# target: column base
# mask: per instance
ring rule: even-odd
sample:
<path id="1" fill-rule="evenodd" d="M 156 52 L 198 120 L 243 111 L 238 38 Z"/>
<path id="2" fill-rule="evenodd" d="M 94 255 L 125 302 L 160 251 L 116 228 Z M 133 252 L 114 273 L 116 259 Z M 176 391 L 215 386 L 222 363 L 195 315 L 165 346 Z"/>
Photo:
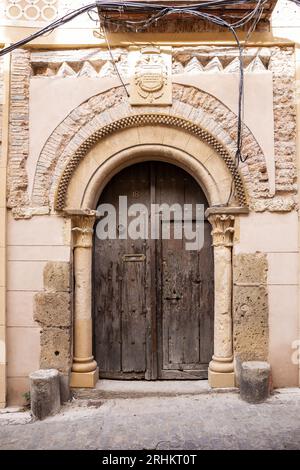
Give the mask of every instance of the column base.
<path id="1" fill-rule="evenodd" d="M 71 388 L 95 388 L 96 384 L 99 379 L 99 371 L 98 366 L 95 371 L 89 372 L 71 372 L 70 385 Z"/>
<path id="2" fill-rule="evenodd" d="M 235 387 L 235 376 L 234 372 L 217 372 L 211 371 L 209 368 L 208 373 L 208 378 L 209 386 L 212 388 L 231 388 Z"/>

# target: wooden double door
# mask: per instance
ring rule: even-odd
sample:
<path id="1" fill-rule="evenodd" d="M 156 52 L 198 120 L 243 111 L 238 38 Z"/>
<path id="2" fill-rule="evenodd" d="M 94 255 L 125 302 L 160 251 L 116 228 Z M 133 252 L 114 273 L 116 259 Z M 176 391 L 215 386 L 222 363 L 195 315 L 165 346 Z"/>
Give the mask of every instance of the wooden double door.
<path id="1" fill-rule="evenodd" d="M 177 240 L 174 236 L 174 218 L 170 215 L 170 236 L 167 240 L 161 237 L 162 224 L 167 222 L 159 218 L 159 239 L 133 239 L 124 237 L 125 225 L 118 220 L 119 196 L 127 196 L 128 207 L 134 204 L 143 204 L 149 212 L 147 233 L 151 233 L 151 204 L 193 204 L 208 204 L 200 187 L 190 175 L 178 167 L 162 162 L 145 162 L 128 167 L 116 175 L 103 191 L 99 204 L 112 204 L 117 211 L 116 239 L 100 240 L 95 230 L 93 270 L 94 334 L 94 352 L 100 371 L 100 377 L 116 379 L 192 379 L 207 378 L 208 364 L 213 354 L 213 300 L 214 296 L 213 273 L 213 255 L 209 223 L 204 221 L 204 246 L 199 250 L 186 250 L 186 237 Z"/>

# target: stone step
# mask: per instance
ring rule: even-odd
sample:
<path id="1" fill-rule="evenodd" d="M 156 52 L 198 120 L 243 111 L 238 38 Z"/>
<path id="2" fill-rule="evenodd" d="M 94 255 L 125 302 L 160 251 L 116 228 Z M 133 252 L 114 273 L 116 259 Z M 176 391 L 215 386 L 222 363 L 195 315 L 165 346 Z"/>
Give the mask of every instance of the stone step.
<path id="1" fill-rule="evenodd" d="M 231 392 L 238 393 L 238 388 L 211 389 L 207 380 L 185 381 L 133 381 L 111 380 L 99 380 L 94 389 L 90 389 L 72 388 L 72 395 L 75 399 L 94 400 L 102 399 L 123 398 L 161 397 L 187 395 L 193 395 L 219 393 L 227 393 Z"/>

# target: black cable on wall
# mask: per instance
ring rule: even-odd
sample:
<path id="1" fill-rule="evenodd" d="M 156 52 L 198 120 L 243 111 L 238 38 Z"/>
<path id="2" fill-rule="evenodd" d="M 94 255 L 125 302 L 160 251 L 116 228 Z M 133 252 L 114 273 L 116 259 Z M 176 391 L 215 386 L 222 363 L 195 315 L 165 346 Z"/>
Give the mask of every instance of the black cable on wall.
<path id="1" fill-rule="evenodd" d="M 164 5 L 159 3 L 139 2 L 109 2 L 97 0 L 92 3 L 77 9 L 67 14 L 27 37 L 1 50 L 0 57 L 12 51 L 25 45 L 41 36 L 48 34 L 83 14 L 88 13 L 91 20 L 96 21 L 104 32 L 104 36 L 109 50 L 111 52 L 106 33 L 106 25 L 121 25 L 133 32 L 141 32 L 146 30 L 153 24 L 170 15 L 179 14 L 189 15 L 224 28 L 231 32 L 239 50 L 240 78 L 238 94 L 238 118 L 235 162 L 237 169 L 240 162 L 244 162 L 248 157 L 242 155 L 242 127 L 244 83 L 243 50 L 251 34 L 256 28 L 270 0 L 210 0 L 205 2 L 173 6 Z M 229 6 L 248 5 L 249 9 L 239 18 L 229 16 L 228 10 Z M 236 31 L 248 24 L 246 39 L 242 46 Z M 130 14 L 142 14 L 147 18 L 131 20 L 124 16 Z M 118 76 L 128 95 L 127 90 L 117 69 Z M 290 0 L 299 6 L 300 0 Z M 97 14 L 96 19 L 91 16 L 92 11 Z M 110 12 L 114 16 L 107 16 Z"/>

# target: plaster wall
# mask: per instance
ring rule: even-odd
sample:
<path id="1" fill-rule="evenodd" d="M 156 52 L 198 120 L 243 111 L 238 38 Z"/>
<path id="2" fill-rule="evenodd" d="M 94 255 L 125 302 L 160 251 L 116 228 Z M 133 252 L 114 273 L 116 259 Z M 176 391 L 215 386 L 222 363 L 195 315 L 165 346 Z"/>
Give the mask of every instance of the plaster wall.
<path id="1" fill-rule="evenodd" d="M 272 68 L 261 73 L 269 76 L 272 70 L 275 87 L 275 100 L 272 107 L 270 100 L 272 91 L 269 85 L 259 91 L 268 96 L 268 107 L 264 107 L 263 100 L 251 94 L 246 95 L 247 105 L 245 120 L 264 152 L 268 168 L 268 188 L 275 182 L 277 189 L 276 198 L 255 199 L 254 210 L 247 216 L 240 217 L 237 229 L 234 254 L 262 253 L 266 255 L 268 268 L 266 283 L 268 298 L 268 323 L 269 329 L 268 358 L 271 363 L 275 387 L 297 386 L 299 382 L 299 366 L 292 363 L 293 344 L 300 334 L 298 291 L 299 275 L 299 246 L 298 215 L 296 211 L 297 189 L 294 176 L 296 159 L 295 138 L 293 124 L 295 120 L 292 98 L 295 85 L 295 63 L 299 74 L 300 59 L 298 51 L 300 12 L 292 3 L 280 0 L 274 13 L 272 34 L 253 35 L 253 40 L 274 47 Z M 49 209 L 42 215 L 15 220 L 11 211 L 7 225 L 7 248 L 5 240 L 5 207 L 4 198 L 0 197 L 1 236 L 0 241 L 0 341 L 5 339 L 5 320 L 7 333 L 7 347 L 0 347 L 1 378 L 7 375 L 9 404 L 19 404 L 23 401 L 22 394 L 28 391 L 28 373 L 40 366 L 40 326 L 33 320 L 34 296 L 44 289 L 43 272 L 48 261 L 70 262 L 70 226 L 67 220 L 50 214 Z M 12 122 L 12 136 L 20 137 L 15 148 L 10 151 L 13 175 L 21 175 L 13 198 L 9 200 L 10 207 L 29 203 L 39 154 L 47 138 L 72 110 L 93 96 L 118 85 L 118 80 L 113 76 L 98 78 L 85 77 L 61 78 L 32 77 L 29 87 L 29 77 L 32 72 L 29 65 L 29 52 L 24 52 L 21 63 L 16 61 L 13 79 L 11 109 L 12 117 L 22 115 Z M 189 75 L 185 73 L 177 75 L 177 83 L 193 85 L 213 94 L 231 110 L 235 111 L 235 96 L 231 84 L 237 77 L 233 74 L 224 79 L 220 74 L 212 86 L 208 73 L 197 74 Z M 40 41 L 50 49 L 55 45 L 77 44 L 78 29 L 56 32 Z M 28 29 L 9 27 L 0 31 L 0 42 L 11 42 L 27 35 Z M 80 31 L 81 42 L 88 46 L 98 47 L 100 42 L 93 37 L 92 30 Z M 0 175 L 0 196 L 5 192 L 6 162 Z M 200 37 L 205 41 L 217 40 L 219 33 L 203 36 L 192 37 L 194 46 Z M 126 46 L 131 42 L 130 38 L 116 35 L 112 41 Z M 280 59 L 281 50 L 279 44 L 283 42 L 288 49 L 285 60 Z M 172 33 L 172 38 L 179 48 L 184 40 Z M 5 387 L 0 388 L 0 406 L 5 400 Z M 275 110 L 275 136 L 273 132 L 270 115 Z M 292 40 L 296 41 L 296 63 L 293 54 Z M 0 72 L 0 111 L 2 111 L 1 92 L 1 76 Z M 20 155 L 25 156 L 27 151 L 29 157 L 16 160 Z M 257 170 L 257 179 L 265 177 Z M 22 212 L 21 217 L 31 217 L 26 212 Z M 297 138 L 299 143 L 300 129 L 298 125 Z M 39 109 L 47 110 L 41 117 Z M 226 87 L 219 86 L 221 82 L 226 82 Z M 274 164 L 275 160 L 276 172 L 272 175 Z M 28 175 L 24 179 L 24 167 Z M 232 39 L 222 35 L 228 42 Z M 247 80 L 251 82 L 251 72 Z"/>
<path id="2" fill-rule="evenodd" d="M 251 253 L 262 253 L 267 255 L 268 270 L 267 275 L 267 284 L 269 319 L 269 346 L 268 359 L 271 363 L 274 387 L 298 386 L 298 364 L 293 362 L 293 356 L 298 335 L 298 260 L 299 256 L 298 247 L 298 218 L 297 211 L 286 214 L 252 213 L 245 217 L 240 217 L 237 236 L 239 240 L 234 244 L 234 254 Z"/>
<path id="3" fill-rule="evenodd" d="M 40 325 L 33 320 L 34 304 L 34 296 L 43 290 L 44 286 L 43 272 L 48 261 L 70 261 L 70 228 L 68 220 L 55 216 L 46 216 L 36 217 L 29 220 L 15 220 L 10 216 L 8 220 L 7 270 L 8 274 L 7 283 L 7 353 L 8 357 L 7 380 L 8 404 L 20 404 L 26 401 L 23 394 L 29 391 L 29 373 L 40 368 Z"/>

